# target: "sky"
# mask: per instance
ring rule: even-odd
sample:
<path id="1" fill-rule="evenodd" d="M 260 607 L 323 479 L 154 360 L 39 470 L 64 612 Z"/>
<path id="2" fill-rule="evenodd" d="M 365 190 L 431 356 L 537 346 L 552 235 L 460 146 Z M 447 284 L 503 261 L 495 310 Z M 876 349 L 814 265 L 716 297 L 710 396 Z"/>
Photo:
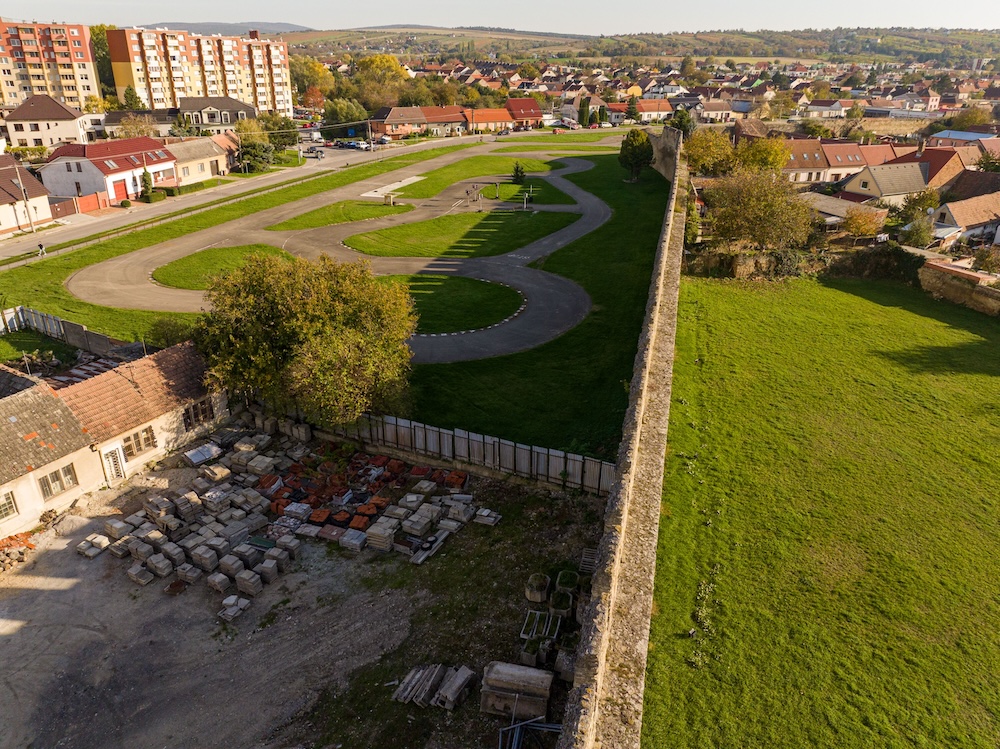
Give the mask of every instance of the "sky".
<path id="1" fill-rule="evenodd" d="M 276 12 L 273 0 L 209 3 L 199 0 L 177 0 L 159 5 L 128 0 L 44 0 L 3 0 L 0 12 L 5 19 L 45 22 L 54 21 L 89 24 L 109 23 L 121 26 L 179 21 L 264 21 L 292 23 L 323 30 L 395 24 L 419 24 L 449 27 L 478 26 L 513 28 L 520 30 L 592 35 L 649 32 L 661 33 L 718 29 L 775 30 L 842 27 L 932 27 L 969 28 L 1000 27 L 1000 15 L 995 0 L 970 0 L 948 7 L 945 15 L 939 0 L 886 0 L 873 4 L 748 2 L 732 0 L 692 3 L 634 0 L 624 6 L 593 0 L 574 0 L 479 2 L 388 0 L 366 3 L 294 3 Z"/>

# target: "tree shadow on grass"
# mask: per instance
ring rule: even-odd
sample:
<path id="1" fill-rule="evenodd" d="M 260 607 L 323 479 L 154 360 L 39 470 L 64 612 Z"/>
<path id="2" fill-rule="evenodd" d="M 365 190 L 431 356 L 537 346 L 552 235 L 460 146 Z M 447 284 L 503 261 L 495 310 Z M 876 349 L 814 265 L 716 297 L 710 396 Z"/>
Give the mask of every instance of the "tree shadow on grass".
<path id="1" fill-rule="evenodd" d="M 967 340 L 948 345 L 916 345 L 903 350 L 879 352 L 881 357 L 906 367 L 910 372 L 932 374 L 982 374 L 1000 377 L 1000 320 L 953 303 L 936 299 L 920 289 L 893 281 L 827 278 L 820 280 L 824 286 L 863 298 L 880 306 L 897 308 L 931 319 L 976 336 L 977 340 Z"/>

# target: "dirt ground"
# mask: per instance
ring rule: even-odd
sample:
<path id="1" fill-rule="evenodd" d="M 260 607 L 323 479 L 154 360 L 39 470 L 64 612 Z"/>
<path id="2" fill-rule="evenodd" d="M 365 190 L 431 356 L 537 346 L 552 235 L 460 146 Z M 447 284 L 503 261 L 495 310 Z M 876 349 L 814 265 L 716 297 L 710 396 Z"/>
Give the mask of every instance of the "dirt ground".
<path id="1" fill-rule="evenodd" d="M 4 749 L 180 747 L 274 747 L 268 740 L 314 703 L 321 689 L 344 687 L 349 673 L 399 646 L 407 636 L 416 598 L 402 590 L 379 590 L 361 583 L 368 562 L 328 553 L 324 544 L 305 542 L 298 562 L 255 600 L 246 614 L 226 626 L 217 617 L 221 596 L 200 582 L 177 597 L 166 596 L 162 579 L 140 588 L 125 575 L 130 559 L 118 559 L 106 552 L 90 562 L 73 550 L 91 532 L 101 531 L 104 517 L 130 513 L 139 506 L 139 495 L 128 488 L 92 494 L 52 528 L 34 539 L 38 545 L 28 562 L 0 577 L 0 747 Z M 129 482 L 165 488 L 186 485 L 194 474 L 178 468 Z"/>

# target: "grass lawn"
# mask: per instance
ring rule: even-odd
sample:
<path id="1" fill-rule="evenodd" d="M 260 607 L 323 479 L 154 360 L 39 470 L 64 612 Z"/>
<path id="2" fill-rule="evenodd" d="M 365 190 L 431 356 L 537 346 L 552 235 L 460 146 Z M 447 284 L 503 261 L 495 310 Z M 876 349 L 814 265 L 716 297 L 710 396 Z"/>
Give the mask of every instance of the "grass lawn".
<path id="1" fill-rule="evenodd" d="M 591 314 L 578 326 L 554 341 L 527 352 L 479 361 L 414 367 L 414 418 L 444 428 L 457 427 L 526 443 L 577 451 L 613 460 L 619 443 L 633 363 L 669 186 L 654 170 L 644 170 L 638 184 L 623 183 L 624 172 L 613 155 L 592 157 L 596 168 L 566 177 L 606 201 L 615 210 L 612 219 L 601 228 L 551 255 L 540 267 L 575 280 L 589 293 L 594 304 Z"/>
<path id="2" fill-rule="evenodd" d="M 623 137 L 628 131 L 620 128 L 603 129 L 568 132 L 564 131 L 554 135 L 551 130 L 541 135 L 520 137 L 510 142 L 525 143 L 535 143 L 544 142 L 548 144 L 571 143 L 594 143 L 613 136 Z"/>
<path id="3" fill-rule="evenodd" d="M 524 184 L 520 185 L 509 182 L 499 182 L 499 199 L 518 203 L 522 203 L 523 195 L 528 192 L 533 198 L 533 202 L 537 204 L 576 204 L 573 199 L 544 180 L 540 179 L 526 179 Z M 479 191 L 486 198 L 497 199 L 497 185 L 490 184 Z"/>
<path id="4" fill-rule="evenodd" d="M 74 362 L 77 349 L 60 341 L 31 330 L 22 330 L 7 333 L 0 335 L 0 362 L 5 362 L 20 358 L 23 353 L 31 354 L 35 351 L 52 351 L 56 358 L 67 364 Z"/>
<path id="5" fill-rule="evenodd" d="M 762 284 L 686 279 L 682 287 L 669 449 L 657 565 L 657 584 L 647 676 L 643 741 L 644 747 L 995 747 L 1000 745 L 1000 556 L 1000 484 L 996 448 L 1000 441 L 1000 322 L 904 286 L 880 281 L 794 281 Z"/>
<path id="6" fill-rule="evenodd" d="M 152 227 L 136 230 L 60 256 L 47 258 L 29 265 L 0 272 L 0 296 L 6 295 L 8 305 L 22 304 L 86 325 L 93 330 L 124 340 L 138 340 L 158 318 L 194 319 L 195 315 L 119 309 L 86 303 L 72 296 L 62 285 L 73 272 L 98 262 L 213 226 L 433 158 L 467 146 L 459 146 L 409 153 L 379 162 L 371 162 L 307 181 L 296 180 L 281 189 L 236 202 L 226 203 L 205 211 Z"/>
<path id="7" fill-rule="evenodd" d="M 356 200 L 358 201 L 341 201 L 306 213 L 266 228 L 275 231 L 311 229 L 337 224 L 353 222 L 407 212 L 413 209 L 412 205 L 400 205 L 390 206 L 378 203 Z"/>
<path id="8" fill-rule="evenodd" d="M 519 161 L 526 172 L 546 172 L 561 166 L 553 161 L 526 158 L 517 159 L 507 156 L 475 156 L 428 172 L 419 181 L 403 187 L 396 191 L 399 196 L 407 198 L 431 198 L 449 186 L 463 180 L 487 176 L 510 175 L 513 171 L 515 161 Z"/>
<path id="9" fill-rule="evenodd" d="M 227 177 L 233 177 L 242 179 L 246 179 L 261 176 L 279 171 L 277 167 L 272 167 L 265 170 L 249 172 L 245 172 L 234 170 L 228 173 Z"/>
<path id="10" fill-rule="evenodd" d="M 406 283 L 414 300 L 419 319 L 417 333 L 439 333 L 478 329 L 502 321 L 517 311 L 522 304 L 522 297 L 518 292 L 506 286 L 459 276 L 453 276 L 416 274 L 411 276 L 380 276 L 387 282 Z"/>
<path id="11" fill-rule="evenodd" d="M 608 146 L 598 145 L 567 145 L 563 146 L 556 142 L 549 142 L 549 145 L 527 144 L 523 146 L 509 146 L 495 149 L 492 153 L 496 154 L 526 152 L 567 152 L 572 154 L 579 153 L 585 153 L 594 154 L 612 150 L 616 153 L 620 151 L 620 147 L 617 143 Z"/>
<path id="12" fill-rule="evenodd" d="M 292 260 L 292 255 L 271 245 L 251 244 L 251 245 L 228 247 L 211 247 L 173 261 L 154 270 L 152 276 L 155 281 L 165 286 L 184 289 L 201 290 L 207 289 L 210 276 L 235 269 L 242 266 L 254 256 L 273 255 Z"/>
<path id="13" fill-rule="evenodd" d="M 294 167 L 301 166 L 306 163 L 305 157 L 299 157 L 298 149 L 288 149 L 278 152 L 276 150 L 273 164 L 277 167 Z"/>
<path id="14" fill-rule="evenodd" d="M 379 256 L 456 257 L 477 257 L 503 254 L 519 248 L 569 225 L 579 218 L 579 214 L 511 211 L 494 211 L 450 214 L 425 221 L 397 226 L 351 236 L 344 241 L 346 245 L 362 253 Z"/>

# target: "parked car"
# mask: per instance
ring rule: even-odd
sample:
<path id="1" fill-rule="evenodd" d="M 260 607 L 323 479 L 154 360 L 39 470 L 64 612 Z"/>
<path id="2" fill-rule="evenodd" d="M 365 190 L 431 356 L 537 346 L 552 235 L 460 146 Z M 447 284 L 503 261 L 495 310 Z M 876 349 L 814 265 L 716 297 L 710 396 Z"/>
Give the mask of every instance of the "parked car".
<path id="1" fill-rule="evenodd" d="M 566 131 L 564 130 L 566 129 L 555 127 L 552 129 L 552 133 L 556 135 L 557 135 Z"/>
<path id="2" fill-rule="evenodd" d="M 599 124 L 600 128 L 610 128 L 613 126 L 612 123 L 608 122 L 602 122 Z"/>
<path id="3" fill-rule="evenodd" d="M 508 128 L 504 128 L 504 129 L 498 131 L 497 134 L 499 136 L 507 135 L 511 134 L 512 131 Z"/>
<path id="4" fill-rule="evenodd" d="M 366 141 L 356 141 L 356 148 L 367 151 L 372 149 L 371 144 Z"/>
<path id="5" fill-rule="evenodd" d="M 393 139 L 387 135 L 383 135 L 378 139 L 378 143 L 383 145 L 387 145 L 391 143 Z"/>
<path id="6" fill-rule="evenodd" d="M 600 125 L 599 123 L 595 123 L 588 125 L 588 129 L 599 129 Z"/>

